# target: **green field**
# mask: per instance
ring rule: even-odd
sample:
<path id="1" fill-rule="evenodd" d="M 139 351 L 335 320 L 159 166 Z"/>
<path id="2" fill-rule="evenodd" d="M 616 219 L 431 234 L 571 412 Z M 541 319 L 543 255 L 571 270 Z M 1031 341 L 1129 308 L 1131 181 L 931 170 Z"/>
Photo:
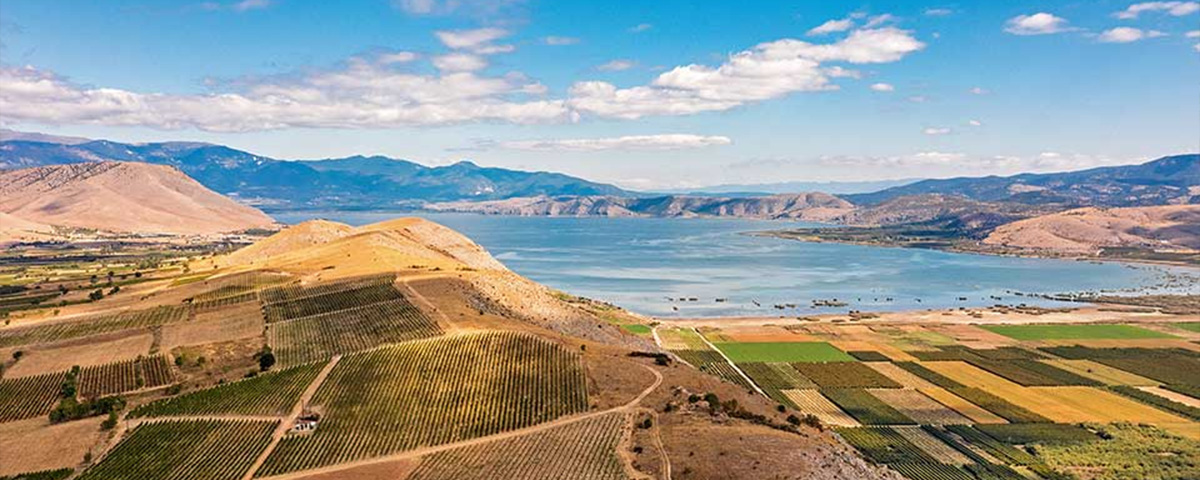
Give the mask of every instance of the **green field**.
<path id="1" fill-rule="evenodd" d="M 624 324 L 620 326 L 620 327 L 627 332 L 637 335 L 644 336 L 650 336 L 652 333 L 652 329 L 650 326 L 641 324 Z"/>
<path id="2" fill-rule="evenodd" d="M 766 342 L 764 343 L 715 343 L 718 348 L 735 363 L 750 362 L 782 362 L 786 363 L 801 362 L 854 362 L 855 358 L 826 342 Z"/>
<path id="3" fill-rule="evenodd" d="M 1142 328 L 1128 325 L 1090 324 L 1086 325 L 1002 325 L 980 326 L 985 329 L 1014 339 L 1026 341 L 1074 339 L 1141 339 L 1178 338 L 1171 335 Z"/>
<path id="4" fill-rule="evenodd" d="M 1193 322 L 1189 323 L 1184 323 L 1174 324 L 1175 327 L 1186 330 L 1194 332 L 1200 333 L 1200 322 Z"/>

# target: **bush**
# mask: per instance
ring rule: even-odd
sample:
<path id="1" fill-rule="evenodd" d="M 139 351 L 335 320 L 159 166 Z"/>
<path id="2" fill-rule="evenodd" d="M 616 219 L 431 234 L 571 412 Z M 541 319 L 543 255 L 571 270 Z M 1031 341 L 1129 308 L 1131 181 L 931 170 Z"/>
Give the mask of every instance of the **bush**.
<path id="1" fill-rule="evenodd" d="M 119 418 L 116 411 L 110 411 L 108 417 L 101 425 L 101 430 L 110 430 L 116 426 Z"/>

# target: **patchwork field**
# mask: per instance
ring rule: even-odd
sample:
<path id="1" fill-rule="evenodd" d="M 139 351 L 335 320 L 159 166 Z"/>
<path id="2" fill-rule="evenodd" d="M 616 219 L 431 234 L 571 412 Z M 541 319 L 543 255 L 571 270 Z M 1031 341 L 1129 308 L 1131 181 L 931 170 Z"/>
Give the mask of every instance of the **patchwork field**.
<path id="1" fill-rule="evenodd" d="M 823 423 L 834 426 L 853 427 L 862 425 L 856 419 L 848 414 L 827 398 L 822 395 L 818 390 L 808 389 L 804 390 L 786 390 L 782 392 L 802 411 L 815 416 Z"/>
<path id="2" fill-rule="evenodd" d="M 855 359 L 844 352 L 825 342 L 758 342 L 754 343 L 720 343 L 714 344 L 734 362 L 851 362 Z"/>
<path id="3" fill-rule="evenodd" d="M 886 404 L 894 408 L 904 415 L 919 424 L 926 425 L 969 424 L 974 422 L 955 411 L 914 389 L 871 389 L 867 391 Z"/>

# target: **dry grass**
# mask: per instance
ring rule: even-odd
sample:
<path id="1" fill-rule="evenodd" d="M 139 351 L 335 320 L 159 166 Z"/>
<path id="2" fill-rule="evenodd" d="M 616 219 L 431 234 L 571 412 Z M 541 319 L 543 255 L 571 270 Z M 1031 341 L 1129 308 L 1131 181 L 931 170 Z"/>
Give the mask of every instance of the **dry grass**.
<path id="1" fill-rule="evenodd" d="M 178 346 L 197 345 L 230 341 L 263 335 L 263 318 L 259 302 L 247 302 L 229 307 L 197 315 L 194 321 L 163 326 L 163 349 L 170 349 Z"/>
<path id="2" fill-rule="evenodd" d="M 1143 391 L 1165 398 L 1169 400 L 1196 408 L 1200 408 L 1200 399 L 1195 398 L 1156 386 L 1142 386 L 1137 388 Z"/>
<path id="3" fill-rule="evenodd" d="M 868 392 L 877 398 L 920 424 L 940 425 L 959 424 L 970 424 L 972 421 L 953 410 L 930 398 L 917 390 L 911 389 L 868 389 Z"/>
<path id="4" fill-rule="evenodd" d="M 799 408 L 801 412 L 814 415 L 820 419 L 823 424 L 832 426 L 853 427 L 861 426 L 860 423 L 829 400 L 820 394 L 818 390 L 802 389 L 804 390 L 784 390 L 783 394 Z"/>
<path id="5" fill-rule="evenodd" d="M 94 446 L 103 441 L 107 433 L 100 430 L 99 426 L 103 419 L 98 417 L 52 425 L 43 417 L 0 424 L 0 476 L 26 472 L 72 467 L 80 463 L 87 452 Z"/>
<path id="6" fill-rule="evenodd" d="M 124 332 L 100 337 L 90 337 L 50 346 L 37 346 L 18 348 L 24 353 L 20 361 L 4 372 L 6 378 L 12 378 L 37 375 L 68 370 L 75 365 L 85 367 L 135 359 L 139 355 L 147 355 L 153 342 L 153 338 L 151 334 L 128 335 Z"/>

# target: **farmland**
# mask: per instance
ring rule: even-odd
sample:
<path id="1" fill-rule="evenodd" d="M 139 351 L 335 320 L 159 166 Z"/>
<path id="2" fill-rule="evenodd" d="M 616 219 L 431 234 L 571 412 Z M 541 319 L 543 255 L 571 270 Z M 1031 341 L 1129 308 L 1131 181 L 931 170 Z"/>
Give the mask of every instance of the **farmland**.
<path id="1" fill-rule="evenodd" d="M 616 452 L 622 429 L 627 420 L 623 414 L 612 413 L 510 440 L 504 440 L 441 452 L 423 458 L 420 465 L 407 479 L 412 480 L 519 478 L 532 480 L 545 479 L 572 479 L 619 480 L 627 478 Z"/>
<path id="2" fill-rule="evenodd" d="M 310 434 L 285 437 L 258 474 L 271 475 L 392 453 L 401 450 L 468 439 L 532 425 L 586 409 L 587 392 L 579 357 L 555 344 L 528 335 L 513 333 L 483 333 L 414 341 L 347 356 L 333 370 L 312 401 L 325 410 L 320 429 Z"/>
<path id="3" fill-rule="evenodd" d="M 1155 448 L 1169 455 L 1138 463 L 1131 460 L 1113 463 L 1122 471 L 1152 478 L 1188 479 L 1195 462 L 1168 461 L 1171 456 L 1193 452 L 1200 437 L 1200 409 L 1191 404 L 1200 401 L 1181 392 L 1200 392 L 1200 353 L 1177 345 L 1099 348 L 1070 342 L 1137 341 L 1174 338 L 1157 330 L 1121 324 L 1043 325 L 968 325 L 924 331 L 921 326 L 805 325 L 787 328 L 789 336 L 825 341 L 778 342 L 750 327 L 702 329 L 705 335 L 771 399 L 822 420 L 867 457 L 913 479 L 1025 479 L 1018 470 L 1050 480 L 1064 479 L 1066 473 L 1088 472 L 1107 461 L 1124 442 L 1116 434 L 1147 439 L 1155 447 L 1138 449 L 1138 456 L 1151 457 Z M 710 371 L 729 361 L 712 352 L 681 354 L 702 363 Z M 1114 474 L 1097 475 L 1086 478 L 1134 478 Z M 956 344 L 956 335 L 970 344 Z"/>
<path id="4" fill-rule="evenodd" d="M 268 324 L 268 340 L 282 365 L 294 365 L 328 359 L 334 355 L 372 348 L 378 345 L 435 336 L 441 333 L 436 323 L 404 298 L 394 299 Z"/>
<path id="5" fill-rule="evenodd" d="M 201 480 L 239 480 L 248 470 L 257 455 L 268 443 L 270 434 L 275 427 L 273 422 L 189 420 L 185 421 L 163 421 L 141 424 L 124 439 L 99 463 L 78 477 L 83 480 L 156 480 L 160 479 Z"/>
<path id="6" fill-rule="evenodd" d="M 122 362 L 83 368 L 79 377 L 79 384 L 80 394 L 85 397 L 94 397 L 132 391 L 144 388 L 153 388 L 168 384 L 173 380 L 173 375 L 165 357 L 161 354 Z"/>
<path id="7" fill-rule="evenodd" d="M 158 401 L 141 406 L 129 413 L 131 417 L 148 417 L 202 415 L 242 415 L 253 416 L 280 415 L 286 412 L 296 403 L 302 392 L 314 379 L 321 368 L 321 364 L 309 364 L 271 373 L 261 374 L 251 378 Z"/>
<path id="8" fill-rule="evenodd" d="M 10 379 L 0 379 L 0 422 L 10 421 L 44 415 L 50 412 L 59 398 L 60 388 L 65 379 L 65 373 L 52 373 L 43 375 Z"/>
<path id="9" fill-rule="evenodd" d="M 161 307 L 124 313 L 100 315 L 87 318 L 59 321 L 32 326 L 11 328 L 0 330 L 0 347 L 16 346 L 65 340 L 123 330 L 152 327 L 186 320 L 188 309 L 178 305 L 177 307 Z"/>
<path id="10" fill-rule="evenodd" d="M 1015 339 L 1026 341 L 1034 340 L 1089 339 L 1149 339 L 1176 338 L 1171 335 L 1134 326 L 1114 324 L 1092 324 L 1088 325 L 988 325 L 981 328 Z"/>
<path id="11" fill-rule="evenodd" d="M 734 362 L 850 362 L 856 359 L 825 342 L 758 342 L 756 343 L 720 343 L 714 344 Z"/>

